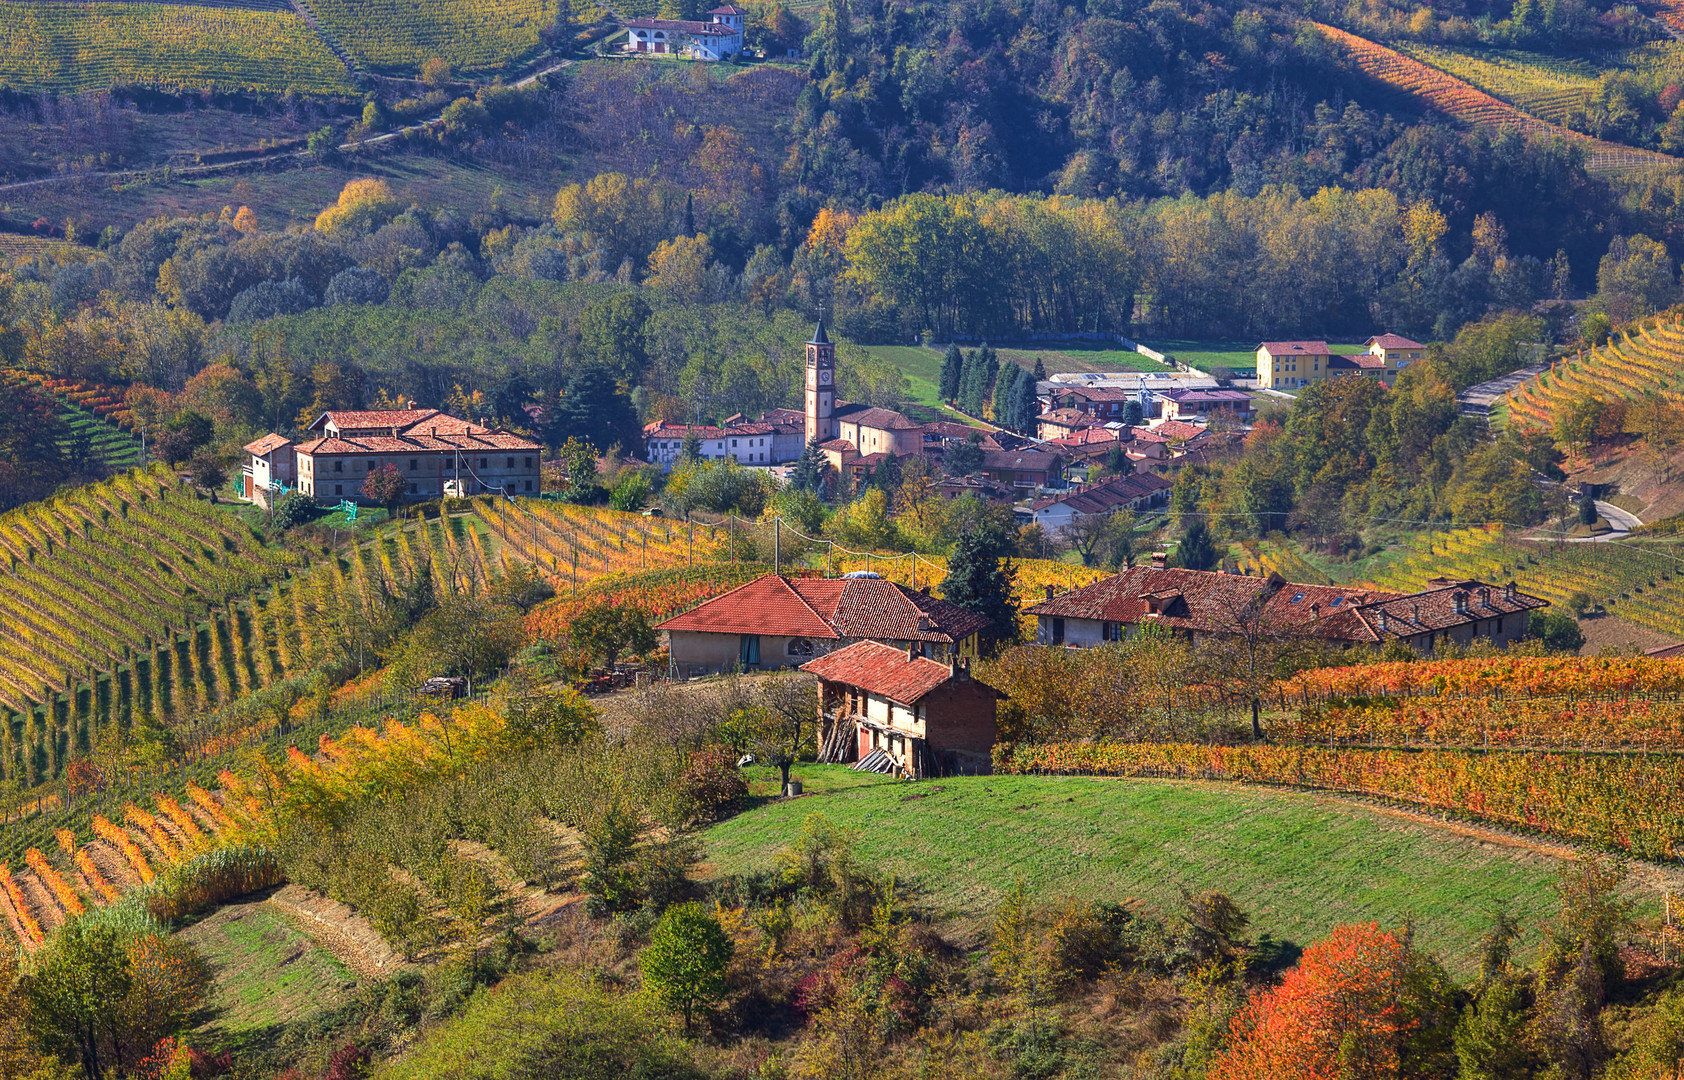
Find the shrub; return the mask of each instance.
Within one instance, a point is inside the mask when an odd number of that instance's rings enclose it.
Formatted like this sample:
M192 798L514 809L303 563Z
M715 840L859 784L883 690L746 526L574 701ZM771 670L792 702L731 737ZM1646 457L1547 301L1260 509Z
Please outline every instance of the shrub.
M729 751L717 746L699 751L692 755L689 766L677 781L678 796L689 810L687 816L694 823L718 821L735 811L748 794L748 786Z
M282 498L275 506L272 519L275 526L283 530L307 523L315 517L316 509L313 500L299 492L294 491Z
M358 267L354 267L337 273L329 282L324 292L323 301L324 306L332 307L347 304L382 304L389 296L389 287L381 274L374 270Z
M665 912L651 937L651 945L640 954L640 964L645 983L659 995L666 1004L682 1013L686 1030L691 1030L695 1010L709 1008L724 995L726 970L734 954L734 944L725 933L718 919L697 901L673 906Z
M282 282L264 281L238 294L231 303L227 320L230 324L255 322L282 315L299 314L316 306L316 299L298 278L289 278Z

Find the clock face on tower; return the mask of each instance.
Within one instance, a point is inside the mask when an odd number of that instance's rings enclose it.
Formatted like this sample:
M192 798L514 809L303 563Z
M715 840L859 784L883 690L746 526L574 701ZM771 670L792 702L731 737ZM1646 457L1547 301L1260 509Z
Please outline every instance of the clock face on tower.
M828 384L831 380L831 371L827 369L818 371L819 381L824 384Z

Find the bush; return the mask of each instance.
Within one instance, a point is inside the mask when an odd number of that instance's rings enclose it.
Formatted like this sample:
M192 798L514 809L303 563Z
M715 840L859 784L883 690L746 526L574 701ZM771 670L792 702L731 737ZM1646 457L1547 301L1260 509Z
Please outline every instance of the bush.
M272 520L273 524L279 529L284 530L308 523L316 516L316 508L313 500L299 492L295 491L285 496L275 505Z
M664 1021L636 997L619 995L594 984L587 975L570 972L558 975L536 973L509 977L492 990L475 997L461 1016L432 1030L414 1050L384 1070L388 1080L412 1080L448 1076L461 1080L503 1080L510 1077L545 1077L554 1080L702 1080L685 1047L665 1030Z
M689 766L677 781L678 794L689 809L687 816L693 824L720 820L736 810L748 793L748 787L730 752L722 748L714 747L699 751L693 755Z
M1547 648L1553 651L1576 653L1586 640L1576 620L1563 612L1533 612L1528 627L1528 636L1541 640Z
M643 508L652 491L649 481L640 473L633 472L627 475L616 484L610 495L609 504L612 509L620 511L637 511Z
M724 995L726 970L734 954L734 944L725 933L718 919L696 901L668 908L651 935L651 945L640 954L640 964L645 983L670 1007L682 1012L686 1030L691 1029L695 1010L709 1008Z

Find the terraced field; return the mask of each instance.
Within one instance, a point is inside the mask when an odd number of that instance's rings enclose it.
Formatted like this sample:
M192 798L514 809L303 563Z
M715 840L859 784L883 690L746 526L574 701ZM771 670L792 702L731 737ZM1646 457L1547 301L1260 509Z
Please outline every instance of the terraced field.
M1435 576L1466 577L1499 582L1514 579L1523 590L1564 608L1570 596L1581 591L1625 621L1682 639L1684 633L1684 563L1662 551L1626 544L1554 544L1526 541L1499 526L1478 527L1418 534L1411 542L1412 551L1377 574L1372 583L1381 588L1402 591L1421 590Z
M24 259L51 252L63 254L80 254L91 258L93 252L70 243L45 237L12 233L0 233L0 261L11 259ZM4 45L0 43L0 54L3 54Z
M1597 89L1596 71L1586 63L1519 51L1454 49L1410 42L1396 46L1402 52L1538 117L1556 124L1564 124L1569 112Z
M362 65L381 72L414 73L427 58L443 58L459 72L488 72L506 68L536 53L540 46L539 31L553 20L557 0L317 0L308 0L308 7L326 31Z
M1550 431L1561 412L1584 397L1617 398L1635 402L1649 392L1659 392L1676 403L1684 401L1684 322L1677 313L1647 319L1614 335L1607 344L1555 362L1550 370L1516 387L1504 400L1511 422L1526 428Z
M0 83L25 92L77 92L126 85L154 87L172 92L229 91L351 93L347 70L300 16L289 10L266 10L242 7L136 3L65 3L54 0L0 0Z
M70 429L70 438L60 440L61 449L87 454L115 471L141 466L141 442L126 427L128 414L120 397L85 389L72 389L58 381L18 372L0 371L0 387L30 381L52 392L59 405L58 414Z
M1469 125L1516 128L1526 133L1557 136L1586 147L1588 168L1594 173L1623 175L1677 169L1684 161L1664 154L1622 146L1586 136L1538 118L1454 76L1393 49L1328 25L1313 23L1331 41L1347 52L1366 75L1424 99L1430 106Z

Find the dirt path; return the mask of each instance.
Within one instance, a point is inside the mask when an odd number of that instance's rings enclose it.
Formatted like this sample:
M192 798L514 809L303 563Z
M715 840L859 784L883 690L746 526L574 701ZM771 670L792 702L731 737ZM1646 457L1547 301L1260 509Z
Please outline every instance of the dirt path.
M287 918L289 922L362 977L383 978L409 965L385 941L366 919L345 905L295 884L287 884L262 902Z

